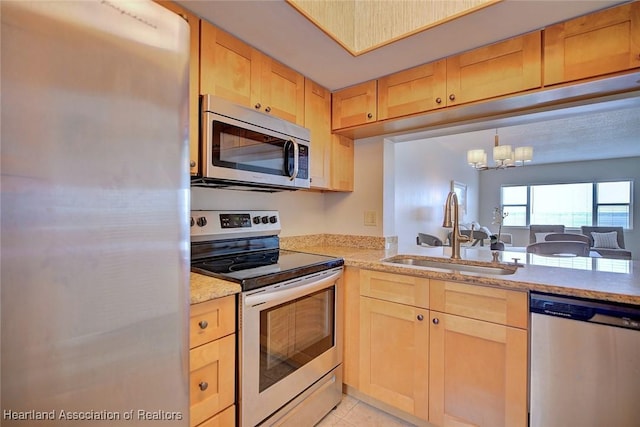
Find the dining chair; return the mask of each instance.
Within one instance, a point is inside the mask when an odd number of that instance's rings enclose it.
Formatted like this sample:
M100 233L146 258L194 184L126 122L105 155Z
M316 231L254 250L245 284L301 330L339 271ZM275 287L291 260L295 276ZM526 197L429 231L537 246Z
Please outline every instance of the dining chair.
M529 243L534 243L538 242L543 241L547 234L552 233L565 233L565 226L560 224L556 225L538 225L534 224L529 226L530 233L529 234Z
M416 239L417 245L439 246L443 246L443 243L441 239L435 236L428 234L422 233L418 233L418 235Z

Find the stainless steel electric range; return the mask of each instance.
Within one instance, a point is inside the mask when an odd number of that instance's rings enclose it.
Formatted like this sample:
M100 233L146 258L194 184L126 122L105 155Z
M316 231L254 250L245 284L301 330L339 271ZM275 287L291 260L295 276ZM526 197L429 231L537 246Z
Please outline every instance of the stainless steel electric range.
M238 397L240 426L301 425L313 425L340 402L342 394L342 326L343 322L341 280L344 261L340 258L279 249L280 220L278 211L192 211L191 228L191 271L239 283L243 289L238 301L238 318L239 390Z

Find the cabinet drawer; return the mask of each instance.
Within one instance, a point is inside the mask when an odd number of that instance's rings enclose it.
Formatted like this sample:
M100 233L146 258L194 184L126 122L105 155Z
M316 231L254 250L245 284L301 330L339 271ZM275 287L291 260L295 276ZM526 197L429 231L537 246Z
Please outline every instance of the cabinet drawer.
M230 334L235 333L235 295L231 295L226 297L192 305L190 307L190 348L196 347L211 341Z
M229 427L236 425L235 417L236 407L237 406L233 405L231 406L215 416L199 425L197 427Z
M429 279L383 272L365 270L361 270L360 275L360 295L423 308L429 308Z
M234 403L235 393L235 333L214 341L194 349L190 350L190 425L194 426L202 422L218 412Z
M526 329L528 325L528 301L527 292L502 289L483 286L436 280L431 280L430 289L430 299L431 309L442 312L495 323Z

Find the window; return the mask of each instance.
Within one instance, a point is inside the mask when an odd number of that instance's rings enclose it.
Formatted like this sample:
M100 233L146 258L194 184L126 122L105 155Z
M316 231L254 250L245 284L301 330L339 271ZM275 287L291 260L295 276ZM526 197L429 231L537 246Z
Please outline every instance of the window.
M569 228L578 228L583 225L590 226L621 226L626 229L632 226L631 205L632 181L616 181L614 182L580 183L513 186L502 186L501 191L502 207L508 214L504 222L504 226L527 226L531 224L562 224Z

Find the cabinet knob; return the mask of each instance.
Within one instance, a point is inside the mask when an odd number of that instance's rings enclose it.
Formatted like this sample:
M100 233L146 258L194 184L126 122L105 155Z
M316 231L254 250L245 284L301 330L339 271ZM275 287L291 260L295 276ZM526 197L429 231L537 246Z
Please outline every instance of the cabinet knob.
M269 113L271 110L270 106L268 106L265 108L265 112Z
M424 317L422 314L418 314L417 316L417 320L420 321L421 321L425 318Z
M442 100L439 96L437 99L436 97L436 102L437 104L441 104L442 102Z
M208 326L208 322L205 320L203 320L198 323L198 324L201 329L206 329Z
M455 100L455 96L454 94L450 94L449 97L450 100L453 101Z
M193 160L191 160L190 163L190 167L192 168L196 166L196 162Z
M205 391L208 387L208 383L203 381L204 382L200 382L199 385L198 385L201 391Z
M433 318L432 322L434 323L432 324L437 324L435 325L439 324L439 320L436 316L436 318Z
M259 109L261 108L261 104L260 103L256 103L254 107L256 108L254 109Z
M368 113L367 116L367 118L371 119L373 117L372 113Z

